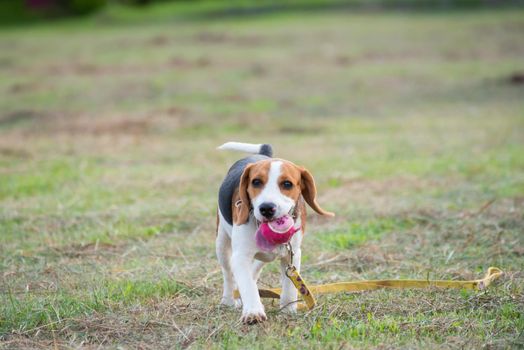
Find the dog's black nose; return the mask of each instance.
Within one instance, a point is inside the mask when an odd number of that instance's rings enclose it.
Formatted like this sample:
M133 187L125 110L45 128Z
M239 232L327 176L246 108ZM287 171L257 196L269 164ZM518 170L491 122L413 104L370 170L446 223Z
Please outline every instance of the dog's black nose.
M274 203L268 202L264 202L259 206L259 210L262 216L263 216L268 219L271 219L274 215L276 211L276 206Z

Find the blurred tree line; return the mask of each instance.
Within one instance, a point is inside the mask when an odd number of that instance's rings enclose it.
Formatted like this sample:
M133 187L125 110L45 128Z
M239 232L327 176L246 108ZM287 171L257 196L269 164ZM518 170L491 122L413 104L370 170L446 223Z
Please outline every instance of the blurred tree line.
M225 9L232 11L239 10L249 12L263 11L269 8L273 10L286 9L316 8L334 6L381 6L385 8L398 7L438 7L443 8L481 6L494 6L518 4L522 4L524 0L212 0L90 0L0 0L0 22L11 19L7 22L16 22L16 18L20 19L51 18L90 14L100 10L106 6L112 4L135 6L146 6L153 3L164 2L182 2L189 4L199 2L211 2L215 4L223 4Z
M80 15L92 13L102 8L111 2L129 5L146 5L152 2L169 1L167 0L0 0L1 1L12 2L13 7L17 7L24 10L45 16L74 15Z

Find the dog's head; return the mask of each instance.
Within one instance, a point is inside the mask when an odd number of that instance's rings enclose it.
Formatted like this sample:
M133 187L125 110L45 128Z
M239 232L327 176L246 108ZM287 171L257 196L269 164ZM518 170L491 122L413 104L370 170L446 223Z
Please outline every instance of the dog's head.
M242 205L240 205L236 223L241 224L248 222L250 209L253 208L255 218L259 221L270 221L278 218L290 213L297 204L302 195L307 204L318 213L327 216L334 216L334 214L323 210L316 201L316 189L314 180L311 174L307 169L298 166L288 161L277 159L269 159L250 164L245 168L240 181L239 190L239 194Z

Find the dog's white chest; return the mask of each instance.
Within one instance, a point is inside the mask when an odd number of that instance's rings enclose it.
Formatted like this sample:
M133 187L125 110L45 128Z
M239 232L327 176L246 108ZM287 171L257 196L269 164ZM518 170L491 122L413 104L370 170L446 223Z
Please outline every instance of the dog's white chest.
M257 252L254 257L256 257L254 258L263 262L270 262L274 260L277 256L278 255L272 252Z
M274 260L278 257L278 258L282 258L286 256L288 253L285 246L283 245L279 245L279 246L274 249L274 250L270 252L266 252L260 251L255 254L255 259L265 262L270 262Z

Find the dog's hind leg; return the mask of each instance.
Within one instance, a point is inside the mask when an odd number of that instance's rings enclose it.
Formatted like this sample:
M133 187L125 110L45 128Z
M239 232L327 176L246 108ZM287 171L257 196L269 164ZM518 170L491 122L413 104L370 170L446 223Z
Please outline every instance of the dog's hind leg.
M236 287L231 267L231 240L229 236L219 224L216 241L216 252L219 263L220 263L223 275L223 295L221 300L221 304L231 306L240 307L240 299L234 299L233 291Z

